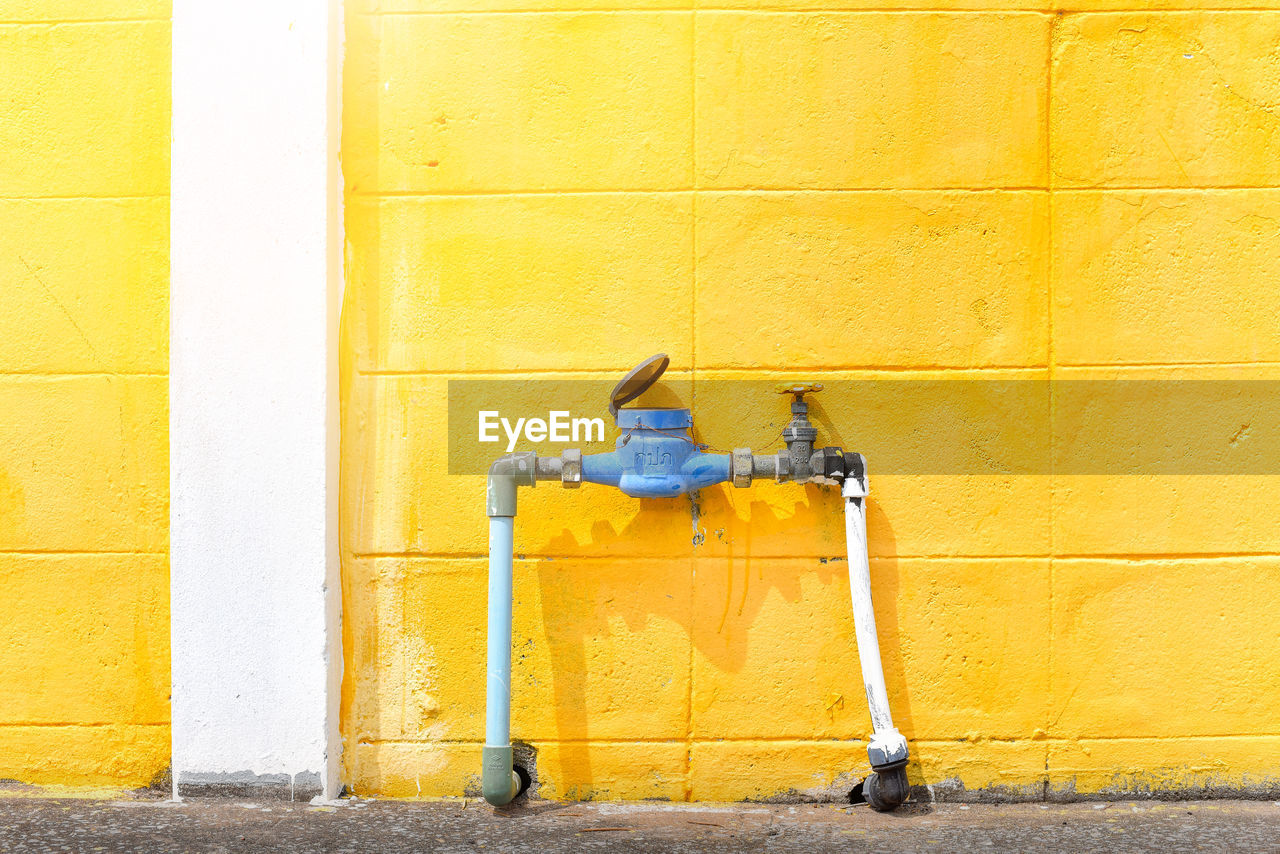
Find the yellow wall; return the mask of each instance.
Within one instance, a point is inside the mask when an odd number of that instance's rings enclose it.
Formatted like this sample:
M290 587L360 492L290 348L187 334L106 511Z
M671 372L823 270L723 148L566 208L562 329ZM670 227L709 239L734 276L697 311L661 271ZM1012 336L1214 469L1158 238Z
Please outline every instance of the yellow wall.
M477 777L483 725L485 534L481 479L444 473L446 383L450 377L615 376L655 351L670 353L672 378L1268 377L1280 361L1280 289L1280 104L1280 11L1167 11L1186 2L913 2L968 12L877 12L875 0L719 3L694 13L687 0L658 0L619 10L617 0L371 0L349 6L344 131L349 263L344 349L345 776L358 793L457 795ZM894 715L913 746L912 780L1028 796L1121 789L1275 785L1280 775L1280 653L1273 605L1280 596L1280 490L1267 477L875 476L869 518L877 610ZM769 485L704 490L696 522L688 498L640 503L603 487L523 493L517 536L514 737L537 746L543 796L735 800L850 786L865 770L869 722L857 672L845 571L837 499L824 490ZM767 437L776 397L745 413L693 406L700 435L722 447ZM856 396L822 398L858 447ZM1047 424L1058 442L1099 424Z
M121 787L145 785L167 768L169 755L168 440L167 410L170 5L152 0L0 0L0 388L0 642L0 778L30 784Z

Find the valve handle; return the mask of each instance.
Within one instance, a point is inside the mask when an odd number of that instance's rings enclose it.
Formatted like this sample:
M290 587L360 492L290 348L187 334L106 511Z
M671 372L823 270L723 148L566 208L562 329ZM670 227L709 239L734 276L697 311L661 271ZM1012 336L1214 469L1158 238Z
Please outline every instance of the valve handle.
M794 395L797 400L802 400L803 396L808 393L816 393L823 390L823 384L815 382L794 382L792 383L782 383L775 386L775 391L780 394L787 394Z

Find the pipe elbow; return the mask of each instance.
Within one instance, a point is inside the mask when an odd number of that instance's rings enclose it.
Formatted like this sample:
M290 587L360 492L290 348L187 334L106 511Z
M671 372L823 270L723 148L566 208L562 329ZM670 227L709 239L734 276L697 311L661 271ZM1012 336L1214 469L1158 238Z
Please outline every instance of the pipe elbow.
M867 777L863 785L863 794L866 801L877 812L887 812L893 810L907 799L910 789L904 760L891 768L880 768Z
M502 806L508 804L518 796L522 787L522 781L513 769L513 751L510 746L500 747L485 745L483 749L482 794L485 800L493 806Z
M500 807L511 803L519 792L520 782L518 776L512 771L505 782L498 780L490 784L486 781L482 788L482 793L485 800L493 806Z
M488 517L515 517L517 504L516 497L517 487L521 485L533 486L536 482L536 454L528 452L507 455L498 459L490 466L487 479L486 506Z

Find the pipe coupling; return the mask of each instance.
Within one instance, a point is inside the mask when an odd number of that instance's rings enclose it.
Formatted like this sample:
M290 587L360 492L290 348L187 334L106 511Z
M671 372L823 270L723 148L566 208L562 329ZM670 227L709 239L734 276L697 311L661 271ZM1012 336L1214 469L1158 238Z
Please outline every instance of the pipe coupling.
M577 449L565 449L561 456L561 478L564 488L580 488L582 481L582 451Z
M790 480L792 476L792 469L790 453L784 450L777 453L776 458L776 468L775 473L776 481L780 483L786 482Z
M868 747L868 757L873 768L878 769L904 762L909 758L907 739L896 729L875 731Z
M748 487L751 483L754 473L754 458L750 448L736 448L732 452L730 469L733 485L739 488Z

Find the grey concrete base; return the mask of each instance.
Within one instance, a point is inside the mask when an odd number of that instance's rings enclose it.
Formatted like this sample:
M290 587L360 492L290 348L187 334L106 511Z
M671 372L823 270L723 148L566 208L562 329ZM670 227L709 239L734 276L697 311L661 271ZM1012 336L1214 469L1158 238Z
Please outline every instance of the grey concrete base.
M995 786L979 789L967 789L959 780L947 780L928 786L913 787L911 800L944 803L1029 803L1038 802L1061 803L1137 801L1280 800L1280 778L1271 778L1248 785L1224 782L1171 788L1156 787L1140 778L1119 780L1113 785L1099 791L1082 793L1077 791L1074 783L1055 787L1043 784L1031 786Z
M0 849L9 854L56 851L146 852L230 852L365 851L393 854L416 852L536 851L541 852L758 852L940 851L1169 852L1185 851L1244 852L1274 851L1280 836L1280 803L1251 801L972 805L908 803L894 813L880 814L865 806L629 804L532 802L521 808L494 809L478 801L423 802L348 800L336 806L257 800L60 801L0 797Z
M258 775L248 771L232 773L197 773L185 772L180 775L178 789L179 796L183 798L235 798L301 802L308 802L322 793L322 780L319 772L303 772L295 775L281 774Z

